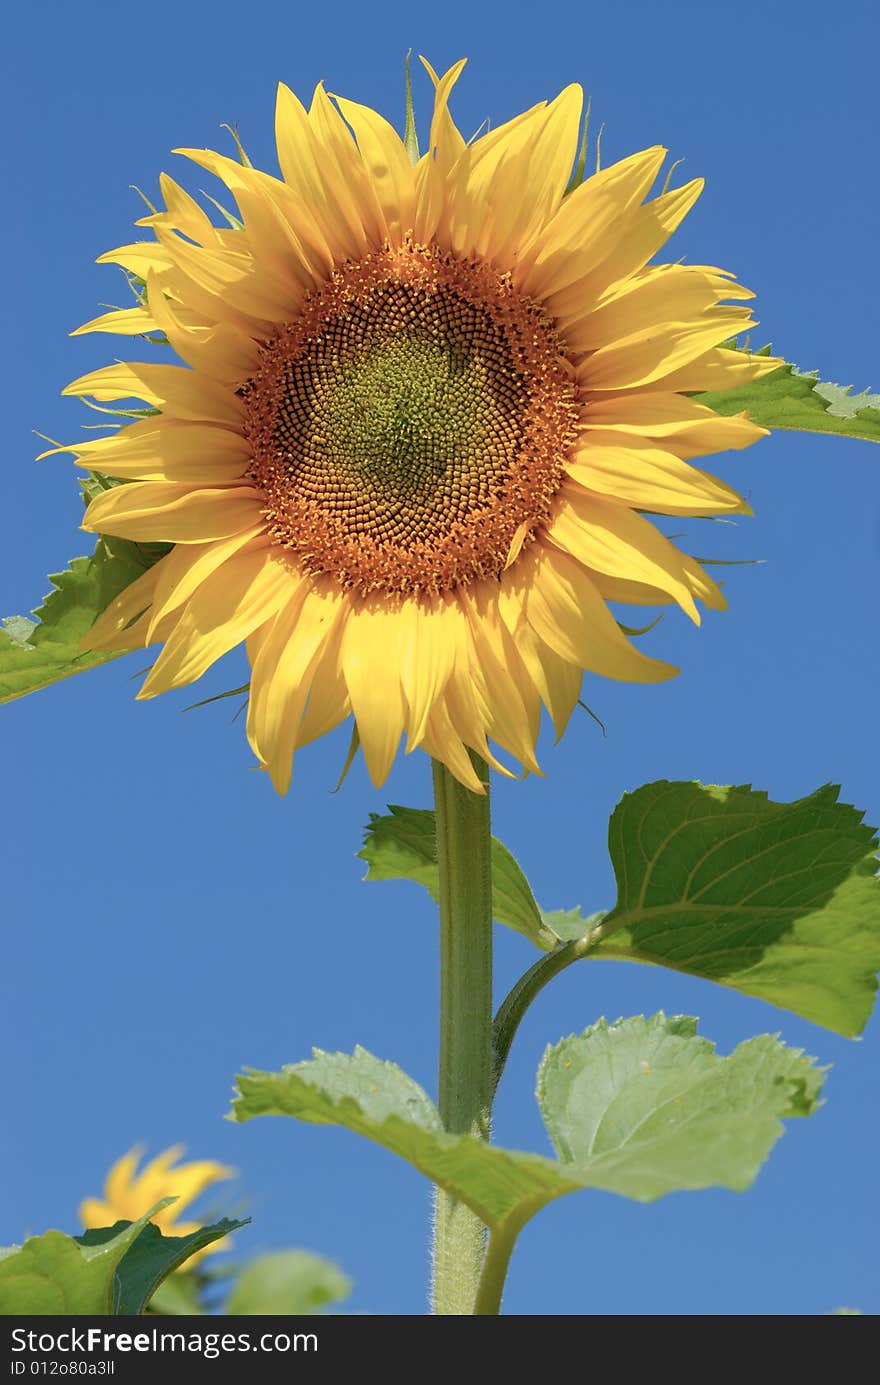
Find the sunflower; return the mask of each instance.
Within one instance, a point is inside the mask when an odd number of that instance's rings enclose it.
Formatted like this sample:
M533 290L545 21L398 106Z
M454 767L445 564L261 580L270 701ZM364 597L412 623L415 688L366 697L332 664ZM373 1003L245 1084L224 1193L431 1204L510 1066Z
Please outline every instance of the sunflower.
M698 199L701 179L646 201L667 151L650 147L572 186L583 102L577 85L468 143L447 109L463 61L440 77L425 63L435 88L429 150L419 159L376 111L317 88L308 111L285 85L279 86L275 127L281 179L211 151L177 150L225 183L239 210L222 228L169 176L159 179L166 207L141 220L156 236L101 256L144 282L141 304L94 319L78 331L164 335L184 364L117 363L75 380L64 393L100 400L142 399L152 412L107 438L70 448L80 465L122 482L90 503L83 526L89 531L173 546L100 615L86 643L93 650L163 645L139 695L143 699L192 682L243 640L251 668L247 728L251 747L281 793L289 786L294 752L351 716L375 785L387 777L404 733L474 791L481 791L468 748L505 773L496 748L532 772L543 703L560 735L577 701L584 670L615 679L655 683L678 671L631 645L607 602L677 604L692 618L726 603L715 582L645 517L748 513L738 493L690 461L704 454L748 445L765 433L743 415L722 419L688 396L756 379L778 363L720 347L753 324L743 301L754 296L717 267L648 263Z
M103 1199L87 1198L80 1205L80 1218L85 1228L108 1227L120 1220L136 1221L165 1197L174 1197L176 1201L160 1211L151 1219L165 1235L183 1238L201 1229L202 1222L178 1221L180 1214L209 1187L234 1176L236 1170L210 1160L179 1162L186 1150L174 1145L136 1171L143 1153L141 1146L132 1149L111 1167L105 1182ZM226 1248L226 1237L215 1242L188 1260L189 1267L204 1255Z

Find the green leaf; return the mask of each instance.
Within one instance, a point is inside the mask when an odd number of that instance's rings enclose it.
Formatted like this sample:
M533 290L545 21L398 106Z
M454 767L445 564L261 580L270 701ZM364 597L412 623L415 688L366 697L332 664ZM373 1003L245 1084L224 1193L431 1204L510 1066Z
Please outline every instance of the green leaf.
M87 1243L55 1230L29 1239L20 1247L13 1247L0 1261L0 1315L104 1315L114 1313L117 1293L117 1272L124 1257L152 1216L175 1200L168 1197L137 1221L102 1229L104 1240L93 1238Z
M119 657L123 651L80 652L79 643L109 602L168 550L166 545L142 544L115 538L100 538L92 556L75 558L66 570L50 577L54 589L35 612L36 625L23 617L6 618L4 631L0 631L0 702L8 702L60 680Z
M878 442L880 438L880 396L867 392L852 396L851 388L820 380L817 372L802 372L796 366L787 363L761 379L731 389L697 394L696 399L724 416L746 411L755 423L771 429L786 429L842 435Z
M262 1255L245 1267L237 1277L223 1310L228 1315L314 1315L326 1305L348 1298L352 1283L335 1264L315 1254L302 1250L288 1250Z
M816 1107L824 1076L800 1050L789 1049L773 1036L763 1035L739 1045L727 1059L717 1056L712 1043L696 1035L696 1019L658 1015L648 1020L639 1017L608 1026L603 1019L580 1036L569 1037L546 1051L538 1075L538 1101L560 1161L578 1166L588 1183L640 1201L650 1201L672 1191L719 1186L740 1191L750 1186L783 1129L780 1117L810 1114Z
M433 811L389 805L390 815L370 814L363 848L357 855L369 864L365 880L409 879L424 886L436 901L439 896L439 879L436 850L435 818ZM493 837L491 859L493 883L493 911L497 921L527 936L541 948L550 949L559 938L547 927L525 876L512 854L498 839Z
M240 1077L232 1114L239 1122L267 1114L290 1115L311 1123L343 1125L399 1155L478 1214L493 1231L510 1234L549 1201L579 1188L594 1187L648 1202L672 1190L716 1186L745 1189L782 1131L780 1117L806 1114L815 1108L823 1077L801 1053L766 1035L742 1045L727 1059L718 1058L711 1044L696 1036L696 1020L681 1017L669 1019L662 1015L608 1024L604 1021L546 1051L539 1075L538 1098L560 1159L504 1150L469 1135L448 1135L429 1096L396 1065L382 1062L360 1048L353 1055L316 1053L314 1059L274 1073L250 1072Z
M861 1032L871 1012L880 964L880 894L877 877L877 836L854 807L837 802L838 790L830 785L792 804L774 803L764 793L745 787L702 786L698 783L658 781L623 797L609 823L609 845L618 887L615 909L584 915L577 909L541 912L517 860L496 838L492 845L494 917L549 953L592 934L589 948L562 959L564 966L585 956L661 964L739 989L847 1036ZM367 880L410 879L438 897L434 813L391 805L389 816L371 815L360 857L368 863ZM548 960L548 977L562 968Z
M3 627L8 638L17 646L29 649L33 647L30 641L37 623L24 616L11 616L3 619Z
M584 916L578 906L570 910L542 911L542 917L545 925L560 942L572 942L584 937L599 925L607 916L607 911L601 910L589 915Z
M838 802L838 789L829 785L794 803L777 803L749 787L722 787L659 780L624 796L609 821L609 846L618 886L617 904L601 923L603 937L590 956L658 963L720 982L784 1008L844 1035L854 1035L865 1026L877 988L876 973L880 964L880 895L876 873L877 836L855 808ZM548 924L557 926L558 915L548 915Z
M491 1227L526 1206L535 1211L547 1201L580 1185L561 1176L556 1162L539 1156L506 1152L470 1136L445 1134L436 1108L422 1088L394 1063L383 1062L358 1046L352 1055L316 1052L314 1059L284 1068L280 1073L248 1072L239 1077L232 1117L241 1122L260 1115L289 1115L310 1123L342 1125L399 1155L432 1180L468 1204Z
M126 1252L116 1271L117 1281L113 1312L122 1315L132 1315L142 1313L160 1284L197 1252L227 1236L248 1222L225 1219L204 1227L184 1237L166 1236L151 1222L146 1223ZM77 1239L80 1244L88 1246L100 1245L127 1227L129 1223L119 1222L113 1227L87 1231Z

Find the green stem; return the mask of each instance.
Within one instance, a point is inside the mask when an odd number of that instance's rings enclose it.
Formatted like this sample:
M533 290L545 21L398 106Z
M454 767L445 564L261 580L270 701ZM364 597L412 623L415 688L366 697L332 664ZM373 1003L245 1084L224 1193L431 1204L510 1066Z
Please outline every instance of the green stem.
M474 1315L498 1315L511 1256L519 1233L528 1216L521 1216L504 1222L492 1232L485 1257L479 1283L474 1311Z
M454 1133L469 1133L488 1139L492 1086L492 942L491 843L488 768L474 756L476 773L487 788L481 796L468 790L438 761L433 766L440 906L441 960L439 1109L445 1128ZM435 1195L432 1312L439 1315L473 1315L486 1243L486 1228L469 1207L439 1188Z
M603 939L603 926L599 924L581 938L565 943L561 943L550 953L539 959L516 983L498 1009L493 1026L493 1059L492 1092L493 1097L503 1072L515 1034L527 1009L544 986L570 964L586 956Z

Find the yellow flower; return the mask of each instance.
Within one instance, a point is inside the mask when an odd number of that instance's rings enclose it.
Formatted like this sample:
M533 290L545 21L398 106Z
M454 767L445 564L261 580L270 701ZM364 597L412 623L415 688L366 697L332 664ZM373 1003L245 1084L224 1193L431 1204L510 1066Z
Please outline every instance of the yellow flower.
M177 1200L150 1219L166 1236L185 1237L200 1229L204 1222L178 1220L182 1212L211 1185L235 1176L235 1170L214 1161L191 1161L177 1164L185 1152L184 1146L173 1146L159 1155L137 1172L137 1166L144 1152L142 1147L134 1147L110 1169L105 1182L103 1199L87 1198L80 1204L80 1217L85 1228L107 1227L120 1220L135 1221L165 1197L174 1196ZM226 1237L187 1260L188 1267L204 1255L225 1248Z
M209 151L177 150L227 183L243 225L220 229L169 176L160 177L166 209L142 219L156 237L101 256L146 281L144 305L110 313L78 330L164 334L185 364L114 364L79 378L65 393L107 401L135 397L160 411L105 439L73 447L79 464L123 481L90 504L84 524L89 531L172 544L173 550L110 604L89 635L89 648L163 645L139 696L190 684L230 648L245 640L251 667L248 739L280 793L288 788L294 751L353 715L370 775L382 784L404 734L478 791L467 746L504 772L487 739L533 772L542 703L561 735L579 695L583 669L617 679L654 683L677 672L631 646L606 602L676 603L698 623L697 600L716 610L726 603L716 584L644 517L745 513L749 508L727 484L690 463L696 456L750 444L764 433L743 415L722 419L688 395L755 379L778 363L720 349L720 343L754 325L742 301L753 296L722 269L648 263L699 197L701 179L645 202L666 154L655 146L605 169L567 193L578 141L582 94L576 85L467 144L447 109L463 61L437 78L429 151L412 165L400 136L377 112L317 88L309 110L282 84L275 121L282 180Z

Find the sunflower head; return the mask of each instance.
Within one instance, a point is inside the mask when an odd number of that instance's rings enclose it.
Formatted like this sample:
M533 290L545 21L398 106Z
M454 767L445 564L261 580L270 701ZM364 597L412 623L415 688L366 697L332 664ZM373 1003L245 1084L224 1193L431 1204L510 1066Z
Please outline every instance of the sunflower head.
M478 792L469 750L505 773L504 753L532 772L543 705L561 734L578 699L583 672L652 683L676 671L632 647L607 603L676 604L698 622L698 605L721 609L725 599L701 566L662 534L663 517L748 512L729 485L692 463L704 454L746 446L764 433L744 416L720 418L691 396L757 378L778 363L721 346L752 325L745 290L720 268L649 263L699 196L701 181L649 198L666 152L653 146L572 186L583 98L576 85L467 143L448 110L461 62L440 77L425 63L435 89L428 149L413 163L399 134L377 112L317 88L307 110L287 87L279 87L276 128L280 178L204 150L177 151L223 180L239 211L222 227L171 177L159 179L166 206L141 220L154 236L101 256L145 281L141 303L85 325L118 334L162 333L180 359L111 365L75 381L66 392L105 401L136 398L154 411L108 438L72 448L79 464L120 482L89 505L84 526L91 531L172 545L169 552L109 605L87 638L90 649L162 645L140 697L191 683L228 650L244 641L251 667L247 736L279 791L287 790L294 751L353 715L370 774L381 785L405 734L407 749L422 747Z
M181 1214L209 1187L235 1176L235 1170L213 1161L182 1161L185 1149L174 1145L137 1170L144 1151L142 1147L133 1148L112 1166L105 1181L103 1199L87 1198L80 1205L80 1217L85 1229L110 1226L121 1220L135 1222L165 1197L175 1197L175 1201L150 1219L166 1235L183 1238L199 1230L203 1222L180 1220ZM187 1260L190 1269L203 1256L226 1248L226 1238L213 1243Z

